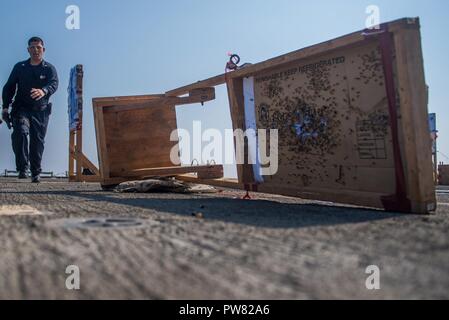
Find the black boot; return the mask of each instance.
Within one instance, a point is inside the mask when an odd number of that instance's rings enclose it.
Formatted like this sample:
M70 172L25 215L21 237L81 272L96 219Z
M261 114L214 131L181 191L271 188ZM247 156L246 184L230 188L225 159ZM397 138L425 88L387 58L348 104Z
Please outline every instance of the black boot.
M27 173L25 172L27 171L20 171L18 177L18 179L27 179L28 177Z
M36 175L32 177L32 183L40 183L41 181L40 175Z

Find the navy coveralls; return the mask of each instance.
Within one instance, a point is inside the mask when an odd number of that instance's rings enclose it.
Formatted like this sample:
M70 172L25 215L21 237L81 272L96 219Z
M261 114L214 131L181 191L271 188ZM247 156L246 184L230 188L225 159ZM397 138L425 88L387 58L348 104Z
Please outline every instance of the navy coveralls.
M30 169L33 177L41 173L41 162L44 149L44 143L49 119L51 112L51 103L49 103L50 97L56 92L59 83L57 73L55 67L44 60L40 65L32 66L29 59L15 65L11 74L6 84L3 89L3 107L8 107L14 98L11 114L13 125L12 144L16 159L16 168L18 172ZM44 90L45 96L37 101L30 97L32 88ZM30 139L28 149L28 135Z

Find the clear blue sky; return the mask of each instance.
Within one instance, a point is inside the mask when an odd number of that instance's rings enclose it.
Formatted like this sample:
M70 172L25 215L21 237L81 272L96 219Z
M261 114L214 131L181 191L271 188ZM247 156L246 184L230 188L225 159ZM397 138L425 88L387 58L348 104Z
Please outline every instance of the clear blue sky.
M437 112L439 135L439 150L449 156L449 117L447 109L449 95L447 74L449 70L449 43L446 38L449 27L449 1L445 0L377 0L348 0L344 1L326 0L303 1L299 0L247 0L243 1L183 0L160 1L140 0L124 1L120 0L75 0L69 1L57 0L16 0L0 2L0 36L2 40L0 62L0 86L4 84L14 64L27 58L26 42L29 37L37 35L45 39L47 48L46 59L57 67L60 78L60 89L53 98L54 106L48 132L43 169L58 172L66 172L68 157L67 86L70 67L79 63L85 65L84 152L97 164L97 157L91 101L92 97L159 93L212 76L223 73L228 51L239 53L244 62L258 62L364 28L366 17L365 8L371 4L379 6L382 22L407 17L421 17L426 79L430 89L429 112ZM179 127L191 127L192 120L203 120L203 126L222 129L231 127L225 92L221 89L215 102L204 106L186 106L178 108ZM0 129L0 169L15 169L9 133L3 124ZM79 5L81 16L81 30L67 30L65 26L67 15L65 11L68 5ZM440 160L448 163L449 159L440 155Z

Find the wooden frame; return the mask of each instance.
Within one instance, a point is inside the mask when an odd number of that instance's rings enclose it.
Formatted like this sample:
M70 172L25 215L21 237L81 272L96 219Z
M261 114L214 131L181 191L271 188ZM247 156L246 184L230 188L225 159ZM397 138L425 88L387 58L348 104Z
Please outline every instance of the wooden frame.
M223 178L223 165L214 165L182 166L175 163L180 163L177 148L177 138L170 142L171 133L177 129L176 120L175 106L194 103L202 103L215 99L215 88L201 88L189 90L188 96L180 97L167 96L162 94L156 95L130 96L98 98L94 98L93 102L98 154L100 166L101 182L103 188L107 189L120 183L132 180L139 180L156 176L171 176L194 173L201 178ZM170 156L173 149L177 158L174 164Z
M70 182L100 182L100 173L98 169L83 153L82 149L83 137L82 133L83 127L82 128L83 120L83 78L84 74L82 65L76 65L76 90L78 114L78 119L79 119L77 127L69 130L69 168L68 173ZM84 169L88 169L91 173L91 175L84 174Z

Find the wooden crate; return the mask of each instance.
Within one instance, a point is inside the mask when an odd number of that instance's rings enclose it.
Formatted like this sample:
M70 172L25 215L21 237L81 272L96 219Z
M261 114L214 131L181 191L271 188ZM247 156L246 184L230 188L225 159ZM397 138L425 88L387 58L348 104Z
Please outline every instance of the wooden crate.
M100 166L101 180L103 187L107 188L125 181L142 179L155 176L169 176L188 173L198 173L204 176L217 177L224 174L222 165L214 166L193 166L189 167L174 165L170 157L171 153L178 155L177 141L170 141L171 133L177 129L175 105L207 101L214 98L214 88L206 88L201 90L193 90L189 96L180 98L166 97L162 95L153 95L122 97L94 98L93 102L98 154Z
M249 163L237 164L238 181L249 189L270 193L381 208L391 211L425 213L435 210L436 203L427 115L427 91L424 75L419 18L408 18L381 25L381 30L364 30L221 75L167 92L166 96L177 97L191 90L227 83L233 128L245 130L253 119L257 129L277 129L279 134L279 167L276 173L263 176L263 183L257 180L258 168ZM241 142L236 140L236 152L242 148ZM253 88L248 93L248 80ZM255 119L248 118L253 112Z

